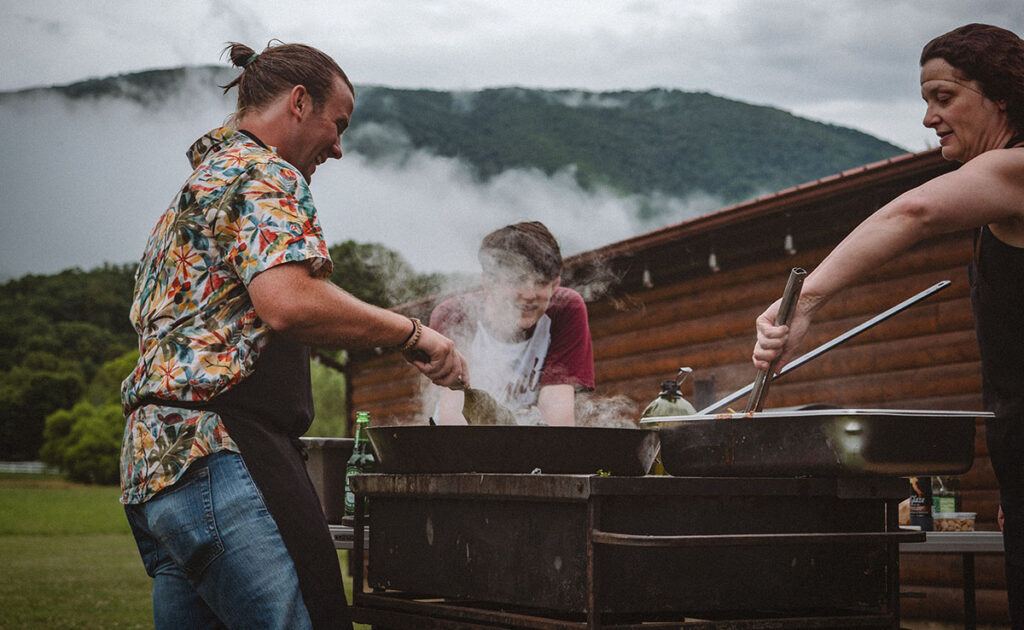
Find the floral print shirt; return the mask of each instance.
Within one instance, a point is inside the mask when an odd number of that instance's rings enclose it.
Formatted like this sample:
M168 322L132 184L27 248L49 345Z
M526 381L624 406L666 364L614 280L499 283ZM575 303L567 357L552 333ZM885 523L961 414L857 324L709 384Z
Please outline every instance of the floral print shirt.
M127 419L121 454L122 503L141 503L177 481L192 461L219 450L239 451L219 416L213 411L150 403L154 398L193 405L207 401L248 377L271 331L257 316L247 292L247 285L256 274L284 262L307 261L316 276L328 276L332 265L307 183L299 172L274 152L244 133L230 128L218 128L201 137L187 152L194 171L151 233L137 272L131 320L139 335L140 360L122 386L122 402Z

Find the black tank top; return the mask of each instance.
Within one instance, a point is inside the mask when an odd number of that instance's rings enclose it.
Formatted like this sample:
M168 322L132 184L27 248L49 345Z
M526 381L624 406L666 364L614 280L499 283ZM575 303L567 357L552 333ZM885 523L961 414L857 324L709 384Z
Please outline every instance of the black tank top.
M1024 547L1020 525L1024 517L1020 500L1020 491L1024 469L1024 249L1009 245L999 240L986 225L976 230L974 259L969 269L973 310L982 363L983 391L985 408L996 416L985 421L986 437L991 463L1000 487L1000 501L1006 514L1005 545L1007 566L1024 566ZM1018 144L1021 139L1014 139L1007 148Z
M982 362L984 408L1000 417L1024 415L1024 249L1011 246L997 239L986 225L975 232L975 258L969 268L975 325Z
M999 417L1024 417L1024 249L1009 245L996 238L987 226L976 229L974 259L968 269L975 324L982 362L984 408ZM1016 137L1006 146L1011 147L1021 142L1022 138Z

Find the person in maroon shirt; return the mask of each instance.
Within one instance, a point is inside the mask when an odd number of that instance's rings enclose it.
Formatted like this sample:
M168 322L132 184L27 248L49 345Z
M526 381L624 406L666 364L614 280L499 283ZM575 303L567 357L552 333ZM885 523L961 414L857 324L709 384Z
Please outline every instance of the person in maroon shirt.
M481 289L450 298L437 306L431 315L430 326L455 341L464 354L473 377L473 386L488 392L501 404L512 410L519 424L575 425L575 393L594 389L593 353L586 308L583 298L574 290L560 286L562 261L559 244L541 222L524 222L499 228L484 238L478 254L482 269ZM439 424L465 424L462 412L464 393L456 390L442 390L433 419Z

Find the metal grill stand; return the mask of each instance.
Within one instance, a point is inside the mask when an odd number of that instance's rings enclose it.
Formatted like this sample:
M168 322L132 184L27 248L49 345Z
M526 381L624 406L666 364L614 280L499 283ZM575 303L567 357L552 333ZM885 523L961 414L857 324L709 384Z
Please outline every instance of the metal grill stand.
M355 518L353 619L381 629L430 629L645 630L675 628L899 628L899 543L925 540L923 533L899 531L896 509L905 492L905 482L897 478L788 478L766 479L469 474L381 475L353 476L356 495L368 496L373 517L368 581L373 592L363 590L363 501Z

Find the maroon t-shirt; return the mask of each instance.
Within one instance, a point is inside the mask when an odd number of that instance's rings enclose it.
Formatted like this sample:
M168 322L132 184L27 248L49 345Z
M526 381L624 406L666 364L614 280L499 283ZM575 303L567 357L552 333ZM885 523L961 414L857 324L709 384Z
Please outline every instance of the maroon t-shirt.
M540 377L539 386L571 384L579 391L592 390L594 386L593 351L585 302L580 294L570 288L556 287L545 314L551 319L550 332L551 339ZM452 297L439 304L431 314L430 327L453 339L458 346L469 346L478 329L479 315L483 310L484 291L476 291ZM533 334L532 328L526 337Z

